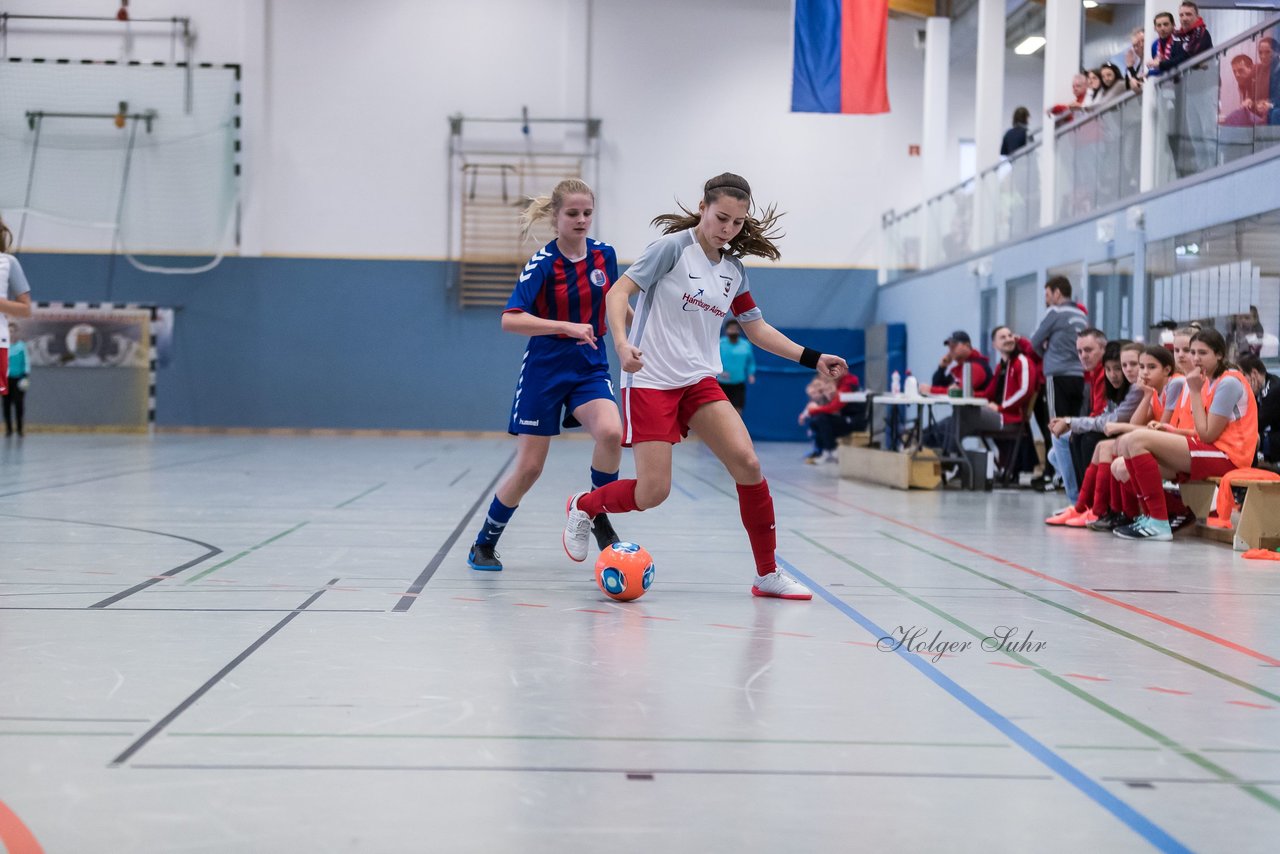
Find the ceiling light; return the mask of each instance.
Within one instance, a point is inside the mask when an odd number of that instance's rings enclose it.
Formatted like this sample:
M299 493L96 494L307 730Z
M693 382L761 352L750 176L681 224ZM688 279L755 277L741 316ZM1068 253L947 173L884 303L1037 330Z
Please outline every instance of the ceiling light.
M1088 9L1092 9L1098 7L1099 3L1095 0L1083 0L1082 4L1084 8Z
M1022 55L1031 55L1038 51L1045 45L1046 41L1044 37L1040 36L1029 36L1014 48L1015 54Z

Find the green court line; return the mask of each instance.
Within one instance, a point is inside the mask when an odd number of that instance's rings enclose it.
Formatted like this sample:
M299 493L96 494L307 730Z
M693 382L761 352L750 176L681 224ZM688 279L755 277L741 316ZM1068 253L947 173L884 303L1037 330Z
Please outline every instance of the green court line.
M882 530L880 534L885 537L1006 589L1020 594L1083 620L1222 680L1276 702L1280 702L1280 695L1216 669L1209 665L1186 656L1099 619L975 569Z
M336 505L334 509L339 509L346 506L386 485L386 482L382 482L348 500Z
M287 530L275 535L264 541L245 550L222 562L208 568L183 582L184 586L193 583L271 543L276 541L309 523L305 521Z
M1230 783L1268 807L1280 813L1280 799L1257 786L1246 782L1231 772L1179 743L1147 724L1096 697L1078 686L1058 676L1020 653L1002 647L998 652L1006 657L1029 667L1033 672L1080 699L1117 721L1124 724L1224 781ZM866 568L794 529L791 532L805 541L951 624L980 642L988 636L958 618L894 584Z
M130 732L73 731L0 731L0 737L7 736L16 736L21 737L32 736L131 736L136 733Z

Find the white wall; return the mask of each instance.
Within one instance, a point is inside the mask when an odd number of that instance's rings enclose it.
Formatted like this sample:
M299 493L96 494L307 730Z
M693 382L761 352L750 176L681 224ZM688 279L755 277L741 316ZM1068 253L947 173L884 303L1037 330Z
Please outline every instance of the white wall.
M649 218L674 208L675 199L696 204L702 181L721 170L737 171L752 181L757 197L787 210L784 265L873 266L881 212L919 201L920 159L908 157L908 145L919 142L923 55L912 45L916 20L890 21L889 47L890 115L872 118L789 113L792 37L790 0L594 0L591 34L586 33L587 0L132 0L133 17L190 15L197 30L196 61L244 63L245 252L249 253L442 258L445 254L447 115L516 115L525 104L535 116L581 116L589 74L593 112L604 120L599 233L631 259L651 237ZM134 26L131 53L114 25L56 25L13 22L8 49L11 56L170 60L168 29ZM116 6L103 0L46 0L39 9L50 14L111 14ZM587 38L594 57L586 67Z

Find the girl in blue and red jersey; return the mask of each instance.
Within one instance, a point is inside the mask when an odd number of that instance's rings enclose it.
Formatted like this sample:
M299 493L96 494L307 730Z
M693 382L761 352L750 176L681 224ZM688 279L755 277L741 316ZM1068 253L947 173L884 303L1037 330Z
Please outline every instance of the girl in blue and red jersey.
M522 270L502 317L502 330L531 337L522 363L510 417L509 432L517 437L518 447L514 469L498 487L483 525L468 556L468 565L475 570L497 571L503 568L494 547L519 503L541 474L552 436L558 435L561 427L584 426L596 441L589 475L594 489L617 480L621 456L621 422L612 387L606 351L599 346L606 331L605 294L618 277L615 251L610 245L588 238L596 201L590 187L578 179L567 179L559 183L550 195L533 200L523 215L526 237L534 223L550 218L557 238L536 252ZM601 548L618 540L606 516L597 516L592 529Z

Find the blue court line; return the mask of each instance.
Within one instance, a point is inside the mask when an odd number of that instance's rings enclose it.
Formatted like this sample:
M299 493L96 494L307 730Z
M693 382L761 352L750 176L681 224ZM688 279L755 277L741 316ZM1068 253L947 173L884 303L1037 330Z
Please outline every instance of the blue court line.
M699 500L697 496L690 492L674 480L672 482L672 487L676 489L692 500Z
M924 658L906 652L900 647L893 652L1010 739L1016 744L1144 838L1161 852L1190 852L1187 847L1011 721L973 695ZM777 562L815 593L878 639L891 635L861 613L823 587L778 555Z

